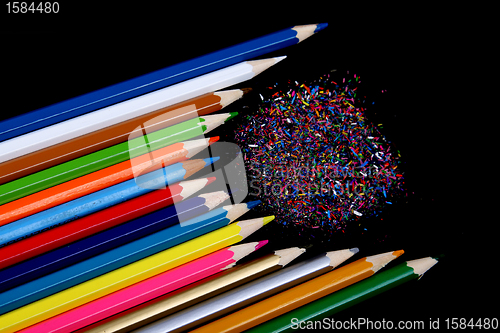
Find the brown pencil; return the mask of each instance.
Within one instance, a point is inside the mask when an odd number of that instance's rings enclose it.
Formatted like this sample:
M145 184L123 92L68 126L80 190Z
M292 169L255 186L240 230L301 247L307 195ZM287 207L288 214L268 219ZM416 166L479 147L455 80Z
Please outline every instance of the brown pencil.
M140 116L67 141L62 142L56 145L0 163L0 184L2 184L53 166L139 136L144 135L144 130L148 133L203 115L209 114L220 110L243 96L249 89L235 89L210 93Z

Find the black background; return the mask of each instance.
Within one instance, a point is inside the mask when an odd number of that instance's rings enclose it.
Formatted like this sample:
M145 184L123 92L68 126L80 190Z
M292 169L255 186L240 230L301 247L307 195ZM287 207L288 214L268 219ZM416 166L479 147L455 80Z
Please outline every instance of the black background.
M494 303L498 295L498 288L494 282L496 253L488 235L494 235L493 219L486 219L476 213L495 207L481 207L475 203L485 195L474 190L474 184L481 181L480 170L475 163L477 153L464 143L472 141L466 128L475 126L464 114L475 113L463 103L470 91L462 45L461 23L446 12L431 8L379 8L375 11L349 8L330 1L327 5L314 2L269 4L244 3L227 7L212 3L168 4L164 5L139 3L109 5L73 2L60 4L59 14L6 14L6 6L2 9L1 53L2 83L1 97L3 118L29 111L119 82L256 37L295 25L328 22L329 27L298 45L260 57L287 55L287 59L255 78L236 87L251 87L255 91L229 107L227 111L252 112L260 100L257 94L278 81L310 79L336 69L333 75L341 79L346 72L359 75L366 100L376 102L366 110L368 121L384 124L382 132L401 152L409 197L390 207L381 216L364 222L368 230L361 235L361 228L348 227L345 234L335 234L330 238L316 231L311 237L301 236L294 229L285 229L276 221L249 237L248 242L269 238L269 244L260 251L267 251L294 246L305 246L309 249L302 259L322 252L349 247L360 247L359 257L404 248L405 254L394 262L444 254L444 258L418 281L408 283L336 315L338 320L362 317L391 320L425 320L440 318L443 329L447 317L480 318L498 316ZM213 133L221 136L221 141L230 141L238 119ZM244 217L262 216L254 212Z

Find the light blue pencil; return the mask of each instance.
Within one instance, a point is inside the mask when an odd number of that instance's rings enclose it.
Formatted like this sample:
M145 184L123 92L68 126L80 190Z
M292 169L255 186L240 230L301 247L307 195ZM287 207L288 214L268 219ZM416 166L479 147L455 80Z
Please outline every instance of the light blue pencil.
M66 223L95 212L158 189L170 184L183 180L196 172L218 160L219 156L214 158L200 159L186 161L168 166L140 176L135 179L128 180L68 202L51 208L5 225L0 227L0 247L14 242L46 230Z

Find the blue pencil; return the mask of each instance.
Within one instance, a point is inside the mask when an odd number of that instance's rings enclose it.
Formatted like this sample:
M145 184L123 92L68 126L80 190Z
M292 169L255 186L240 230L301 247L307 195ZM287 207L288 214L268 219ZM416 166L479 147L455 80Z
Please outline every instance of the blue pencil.
M325 28L328 24L324 23L289 28L196 58L132 79L43 108L8 119L0 123L0 142L93 111L144 94L217 70L295 44L315 33Z
M191 198L122 224L59 248L6 268L0 273L0 292L2 292L84 260L158 231L208 212L218 204L228 199L229 195L221 190Z
M257 200L251 202L219 208L190 220L186 221L106 252L58 271L11 289L0 294L0 315L50 295L121 267L197 237L227 225L261 202Z
M171 184L183 180L196 172L218 160L219 156L213 158L190 160L174 164L154 171L90 194L21 219L0 227L0 247L43 231L71 221L144 194L163 187L168 184Z

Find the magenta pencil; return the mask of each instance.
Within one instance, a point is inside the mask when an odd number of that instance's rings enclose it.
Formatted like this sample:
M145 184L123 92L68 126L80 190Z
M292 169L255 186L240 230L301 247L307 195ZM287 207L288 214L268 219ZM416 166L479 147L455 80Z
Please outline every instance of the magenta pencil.
M31 326L19 331L24 333L53 332L68 332L76 330L155 298L197 281L231 267L240 259L267 244L267 240L232 246L220 250L135 284L95 300Z

